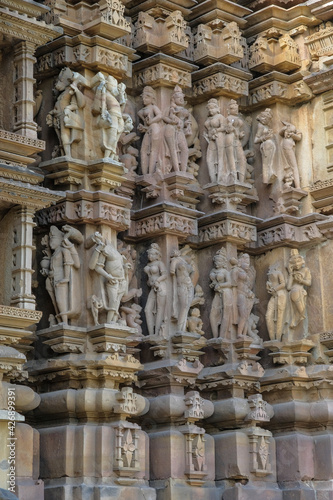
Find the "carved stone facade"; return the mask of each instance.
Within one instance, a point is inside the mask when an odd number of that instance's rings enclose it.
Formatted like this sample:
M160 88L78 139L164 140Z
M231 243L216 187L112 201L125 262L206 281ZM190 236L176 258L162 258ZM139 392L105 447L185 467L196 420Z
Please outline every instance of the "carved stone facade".
M0 459L0 499L4 489L23 500L105 500L109 498L159 500L319 500L333 498L332 408L333 310L331 297L333 284L333 13L330 1L192 0L103 0L96 2L61 0L0 0L1 64L0 81Z

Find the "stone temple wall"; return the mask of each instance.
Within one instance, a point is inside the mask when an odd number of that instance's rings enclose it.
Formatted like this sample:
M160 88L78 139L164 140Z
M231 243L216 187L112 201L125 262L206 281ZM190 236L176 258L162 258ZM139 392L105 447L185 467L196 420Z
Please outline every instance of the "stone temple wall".
M27 500L333 500L333 264L333 11L330 0L263 0L99 0L44 0L0 0L0 424L0 486Z

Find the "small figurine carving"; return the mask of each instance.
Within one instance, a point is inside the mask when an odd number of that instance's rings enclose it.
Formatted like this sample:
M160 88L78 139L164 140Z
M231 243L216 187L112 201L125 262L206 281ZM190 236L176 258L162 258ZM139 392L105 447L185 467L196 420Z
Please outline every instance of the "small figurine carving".
M135 171L137 167L138 163L137 158L139 154L138 149L133 146L133 143L137 141L139 138L133 130L134 127L132 117L128 114L123 114L124 122L124 128L123 132L120 137L118 145L119 151L119 159L123 164L127 173L126 177L131 178L135 177Z
M142 93L142 98L144 106L138 113L139 118L142 120L143 124L139 124L138 128L139 132L144 133L141 149L141 166L142 174L153 174L156 170L160 162L159 154L163 137L162 130L162 113L156 104L156 93L154 89L148 86L145 86Z
M297 130L295 126L288 122L282 121L284 126L279 133L282 138L281 143L281 147L282 155L284 162L284 172L285 170L284 179L285 187L292 187L293 184L296 189L300 189L300 178L298 166L296 158L295 150L296 142L301 141L302 137L302 133Z
M289 292L289 296L291 305L290 324L289 322L291 328L295 328L306 316L306 300L307 294L305 287L311 286L311 274L309 269L305 265L304 258L299 253L297 249L292 249L288 265L288 270L289 276L287 282L287 289Z
M285 278L278 262L269 267L267 275L268 279L266 283L266 288L271 297L267 305L266 320L270 340L276 340L281 341L285 331L286 320L287 292Z
M245 123L242 118L238 116L239 110L237 102L232 99L229 104L228 109L227 123L225 129L226 136L225 137L225 145L227 168L230 177L235 180L237 179L237 174L239 182L244 182L246 178L247 162L245 153L242 144L242 140L245 136Z
M225 146L225 142L226 118L221 113L217 99L209 99L207 106L208 114L209 116L205 123L204 137L208 143L207 152L207 161L208 171L211 183L227 183L226 159L225 155L226 151Z
M56 91L60 92L57 98L54 109L48 113L46 120L47 124L55 129L58 137L60 150L62 154L68 157L72 156L71 148L73 143L77 143L81 141L83 134L84 124L82 110L85 105L85 100L84 96L77 86L85 80L80 74L73 72L67 67L62 69L55 84Z
M255 144L260 144L260 150L262 159L263 184L272 184L277 177L274 171L274 159L276 151L276 145L273 139L273 131L271 127L271 123L273 118L272 111L268 107L257 116L258 124L257 132L254 141Z
M202 330L203 324L203 322L200 317L200 311L198 308L195 308L191 309L190 314L188 317L186 327L187 325L187 331L191 333L195 333L197 334L204 335L204 331Z
M107 313L107 323L117 322L119 318L119 309L122 297L128 292L128 267L130 266L110 241L103 241L103 236L97 232L91 237L91 240L96 246L90 259L89 264L89 269L94 270L100 277L100 292L103 308ZM100 308L97 304L98 310Z
M74 228L68 225L64 225L61 231L55 226L50 226L49 238L44 238L42 242L47 248L43 251L44 256L41 262L41 274L47 277L45 282L46 289L50 296L55 310L58 323L68 324L68 320L78 316L80 311L80 288L78 270L80 267L80 260L76 249L74 243L80 244L83 240L82 234Z
M124 90L124 84L119 84L113 76L109 75L106 78L100 71L92 80L92 86L95 87L95 97L92 110L93 114L97 117L96 123L98 128L101 129L101 148L104 153L104 158L108 158L118 161L117 146L120 137L124 130L124 120L122 114L122 108L126 103L126 96Z
M138 334L142 334L142 330L141 326L142 322L140 315L142 308L139 304L134 303L130 305L129 306L121 305L120 310L122 319L125 321L127 326L131 328L136 328L138 332Z
M215 292L210 315L210 322L214 339L215 338L221 338L230 339L234 313L234 298L230 273L228 270L228 262L225 248L223 248L217 252L214 258L214 269L210 272L211 286Z
M172 317L177 319L177 326L179 331L186 331L186 321L190 307L194 298L194 286L191 277L194 270L190 263L186 259L179 250L174 250L171 255L170 272L173 278L173 300Z
M184 95L181 88L177 85L174 89L173 93L171 97L170 106L167 114L162 118L166 124L164 131L164 137L167 149L166 156L169 159L171 166L170 170L175 172L179 171L186 172L189 158L189 150L186 137L192 135L191 124L191 116L189 111L185 107Z
M151 289L149 293L145 309L146 318L149 335L160 335L162 324L165 320L167 293L167 285L166 281L167 277L167 271L165 266L162 261L162 257L159 245L153 242L147 252L149 261L144 270L148 277L148 285Z

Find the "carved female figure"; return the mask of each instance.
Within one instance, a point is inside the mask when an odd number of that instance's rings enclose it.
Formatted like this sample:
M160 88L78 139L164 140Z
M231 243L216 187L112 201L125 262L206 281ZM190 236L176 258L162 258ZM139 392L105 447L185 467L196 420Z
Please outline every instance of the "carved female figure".
M108 75L106 79L100 71L92 80L92 85L95 85L95 97L92 111L94 115L97 115L97 126L101 131L101 148L104 153L104 158L108 158L118 160L117 149L117 145L121 135L124 130L124 118L123 120L121 105L125 99L123 90L123 86L120 87L121 91L120 93L118 83L114 76ZM117 96L120 96L121 103L117 100Z
M266 288L271 297L267 305L266 318L266 322L270 339L271 340L277 340L281 342L286 322L286 309L288 292L287 292L285 279L278 263L270 266L268 270Z
M189 151L186 137L192 135L191 126L191 117L189 112L185 107L184 95L180 87L177 85L174 89L173 93L171 97L170 106L167 114L162 118L166 124L164 132L164 137L167 148L167 152L166 156L170 158L171 170L186 172L189 155Z
M291 308L290 327L295 328L306 316L306 299L307 293L304 287L311 285L311 274L309 269L305 265L304 258L299 254L297 249L292 249L288 265L288 271L289 275L287 283L287 289L289 292L289 296L291 303Z
M77 86L82 78L80 74L73 72L68 68L61 69L61 71L55 84L55 89L60 92L57 98L54 109L47 115L46 121L49 126L53 126L57 134L62 154L71 158L71 148L72 144L81 141L84 127L84 123L81 109L85 107L85 100L84 96Z
M301 141L302 137L302 133L296 129L296 127L290 123L282 121L284 126L279 132L282 138L281 142L281 146L282 154L284 160L285 166L284 164L285 174L284 179L286 187L291 187L292 183L294 183L294 187L298 189L300 188L300 178L299 171L297 163L295 151L296 147L296 142Z
M68 320L78 315L80 310L79 277L77 271L80 267L80 260L76 249L73 242L82 244L83 238L80 232L68 225L62 227L64 232L60 230L55 226L51 226L48 241L50 251L44 251L45 255L41 263L42 268L41 272L43 276L47 276L45 286L50 296L55 310L58 323L68 324Z
M186 331L186 322L191 304L194 298L194 287L191 276L194 270L191 264L186 261L179 250L174 250L171 255L171 259L170 272L173 278L173 298L172 317L177 319L177 326L179 331Z
M232 281L237 297L236 301L237 305L237 337L247 336L250 332L249 324L251 312L256 299L252 289L254 285L255 277L255 270L250 264L250 259L249 255L245 253L240 256L238 260L238 266L234 266L232 270Z
M221 114L219 105L217 99L210 99L207 104L208 116L204 126L204 137L208 143L206 160L211 183L225 183L227 180L226 161L225 154L225 132L226 118Z
M141 133L144 133L141 149L141 169L143 174L153 174L156 170L159 160L159 156L162 140L162 113L156 104L156 91L151 87L147 86L143 88L142 97L144 107L138 113L139 118L142 120L143 124L139 124L138 129Z
M144 270L148 277L148 285L151 289L146 303L145 312L149 335L159 335L162 324L165 320L165 316L167 293L167 285L166 281L167 277L167 273L166 268L162 261L162 257L159 245L155 243L153 243L147 252L149 261Z
M210 315L210 320L213 336L215 338L222 337L220 338L230 339L233 320L233 294L231 278L228 268L228 262L225 249L221 249L216 254L214 258L214 268L209 275L212 282L210 286L215 292Z
M103 241L102 235L96 232L91 239L96 245L89 262L89 269L94 270L100 277L100 294L102 298L103 309L107 311L107 323L117 322L119 318L119 309L122 297L126 294L128 290L127 267L129 264L125 262L124 258L112 244L108 241Z
M238 179L240 182L244 182L246 177L247 163L241 140L244 138L245 134L243 120L238 116L239 108L237 103L235 100L231 100L228 107L228 111L227 122L225 128L225 145L227 168L228 173L232 179L236 180L238 175Z
M273 118L272 111L268 108L267 108L257 116L258 124L257 132L254 141L255 144L260 144L260 150L262 158L263 184L272 184L277 177L274 171L274 158L276 151L276 147L275 143L273 139L273 131L271 127L271 123Z

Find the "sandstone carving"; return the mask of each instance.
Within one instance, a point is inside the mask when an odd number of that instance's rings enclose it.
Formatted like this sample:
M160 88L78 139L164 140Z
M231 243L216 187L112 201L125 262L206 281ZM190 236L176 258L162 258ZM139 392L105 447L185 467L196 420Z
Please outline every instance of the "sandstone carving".
M288 295L285 278L279 263L270 265L267 275L268 281L267 279L266 287L268 292L271 296L267 306L266 318L266 322L270 340L276 340L281 341L284 334L287 321L287 313L286 309L287 305Z
M194 333L202 335L204 335L203 326L203 322L201 318L200 317L200 311L198 308L194 308L192 309L191 309L190 313L187 319L187 324L186 322L187 329L190 333Z
M223 248L217 252L214 258L214 269L210 272L211 286L215 293L210 314L210 320L213 336L215 338L222 337L220 338L231 339L232 327L235 314L234 293L230 273L228 269L228 261L225 248Z
M125 261L123 257L110 241L104 240L101 234L97 232L91 238L87 246L95 244L95 247L89 261L89 269L96 272L99 276L99 289L98 302L94 299L95 305L95 309L92 313L96 325L96 309L102 309L107 312L106 323L112 323L117 322L120 316L119 311L121 301L123 297L128 291L128 270L129 264Z
M47 115L47 124L55 129L58 137L60 150L62 154L68 157L72 157L72 147L73 143L78 143L82 140L84 125L82 111L85 105L85 99L83 94L78 87L84 79L80 74L73 72L68 68L64 68L60 73L55 84L55 89L59 94L56 101L54 109Z
M80 260L74 243L78 244L82 243L83 238L80 232L69 225L64 225L60 231L56 226L51 226L49 236L44 238L43 243L46 248L44 251L44 256L41 262L41 274L46 277L45 287L51 298L55 310L58 323L68 324L68 320L72 319L79 315L81 303L80 290L80 282L78 272L80 265Z
M284 183L286 187L294 187L300 190L300 179L299 170L297 162L295 148L296 150L296 142L301 141L302 137L302 133L298 130L297 130L295 126L288 122L282 121L284 127L280 130L281 142L281 149L284 167Z
M208 118L205 123L204 136L208 143L206 160L207 162L208 171L211 183L226 183L228 175L226 157L226 147L225 143L226 137L226 118L221 113L217 99L210 99L207 104Z
M112 160L118 160L117 147L120 137L124 130L124 120L122 114L122 108L126 103L125 85L121 83L119 85L117 81L113 76L109 75L106 78L103 73L99 72L91 81L92 88L94 86L95 96L92 111L96 118L96 126L101 130L100 145L104 154L104 158L108 158Z
M299 253L297 249L292 249L288 264L288 270L289 276L287 282L287 289L289 292L289 298L291 307L289 324L290 328L294 328L298 326L300 322L306 318L306 308L307 300L306 302L307 292L305 287L310 287L312 279L310 270L306 267L304 258Z
M165 123L164 136L166 147L167 171L182 172L186 172L189 158L189 150L187 141L187 137L192 135L192 122L190 112L184 107L185 103L184 96L182 89L177 85L174 89L171 99L169 108L163 119Z
M193 267L191 265L182 254L180 250L174 250L171 255L170 271L173 281L173 302L172 315L177 321L177 326L179 331L186 331L186 322L189 310L194 298L194 286L192 282L191 276L194 271Z
M144 270L148 277L148 285L151 289L149 293L145 309L145 313L149 335L161 335L161 328L166 319L165 319L167 295L167 283L166 285L167 273L166 268L162 260L161 251L158 244L153 243L147 251L149 261Z
M263 184L272 184L277 177L275 171L275 167L274 163L276 151L276 145L274 141L274 137L272 127L271 129L271 124L273 117L271 110L268 108L263 111L257 116L258 124L257 132L254 141L255 144L260 144L260 150L262 159Z
M237 103L235 100L231 100L228 106L228 110L227 123L225 129L225 145L227 168L229 178L235 181L237 180L243 183L246 179L247 165L246 155L243 149L242 141L245 136L245 122L239 115L239 108Z
M160 154L161 143L163 139L162 124L162 113L156 104L156 93L154 89L148 86L145 86L142 93L142 98L144 106L137 114L142 121L144 123L139 125L138 130L144 135L141 147L140 160L141 158L141 169L143 174L153 174L161 163Z

